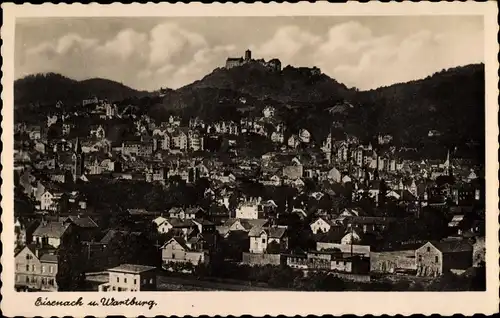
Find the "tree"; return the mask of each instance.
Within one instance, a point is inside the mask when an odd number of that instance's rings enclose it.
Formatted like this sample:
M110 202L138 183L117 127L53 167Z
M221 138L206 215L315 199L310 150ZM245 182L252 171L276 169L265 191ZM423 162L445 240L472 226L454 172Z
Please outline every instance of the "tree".
M281 252L281 248L280 244L275 241L269 243L266 250L266 253L271 254L279 254Z
M80 239L78 233L73 233L63 239L57 251L58 263L58 268L56 276L56 280L59 291L75 291L80 290L83 286L85 281L84 272L84 264L82 251L84 250Z
M379 195L378 202L380 207L384 207L386 202L387 188L388 190L386 183L384 179L383 178L380 182L379 187Z

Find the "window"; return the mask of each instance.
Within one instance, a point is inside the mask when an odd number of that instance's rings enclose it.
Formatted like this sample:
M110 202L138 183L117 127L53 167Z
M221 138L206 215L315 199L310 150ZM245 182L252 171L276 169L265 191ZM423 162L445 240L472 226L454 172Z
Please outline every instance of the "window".
M143 285L147 284L147 279L143 279Z
M150 284L153 284L153 278L150 279Z
M29 271L29 264L27 264L26 267L26 271L30 272Z
M262 238L262 243L265 243L266 241L266 239L264 238Z
M427 252L430 252L430 247L428 245L427 250Z
M53 266L49 266L49 273L53 273Z
M437 256L435 256L435 263L438 263L439 261L439 257Z
M33 263L32 267L32 271L35 272L36 271L36 267Z
M418 257L418 261L421 262L422 260L422 255L419 255Z
M29 283L29 278L30 277L26 276L26 283Z
M119 281L119 277L117 277L117 283L119 283L120 279Z
M44 265L42 265L41 270L42 268L42 273L45 273L45 269L46 269Z
M176 254L172 253L172 259L175 259L175 255Z
M124 278L124 283L127 283L127 278Z
M134 279L134 285L138 284L137 283L137 279Z

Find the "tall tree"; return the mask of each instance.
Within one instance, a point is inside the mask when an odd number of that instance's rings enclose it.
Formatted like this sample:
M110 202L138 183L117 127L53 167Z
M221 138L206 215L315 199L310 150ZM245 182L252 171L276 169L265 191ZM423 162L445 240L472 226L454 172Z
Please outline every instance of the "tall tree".
M84 264L82 251L84 250L78 233L74 232L64 238L57 251L58 263L58 268L56 276L56 280L59 291L75 291L80 290L83 286L85 281L84 270Z

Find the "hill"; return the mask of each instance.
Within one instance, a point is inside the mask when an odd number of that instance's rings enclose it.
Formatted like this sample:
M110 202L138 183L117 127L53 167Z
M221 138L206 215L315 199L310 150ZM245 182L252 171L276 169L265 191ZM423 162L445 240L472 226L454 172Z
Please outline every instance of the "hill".
M111 101L116 101L135 96L147 96L147 92L138 91L117 82L100 78L95 78L81 81L77 81L55 73L46 73L27 76L14 82L14 103L16 107L22 107L31 104L55 104L59 100L66 104L73 104L80 103L84 99L93 96L100 98L106 98Z
M422 148L444 149L457 147L465 153L475 152L480 157L484 155L484 64L469 65L441 71L422 79L366 91L350 89L325 75L306 68L285 67L281 72L272 71L257 63L250 63L230 69L218 68L198 81L176 90L164 89L159 95L136 91L116 82L102 79L95 79L78 82L56 74L37 75L24 78L15 82L15 105L37 102L54 103L58 100L78 102L92 94L112 100L121 100L121 104L134 104L140 112L146 112L158 121L166 120L170 114L179 114L185 119L196 116L208 121L225 119L238 121L242 116L259 116L266 105L275 106L277 120L285 122L289 133L296 133L299 128L305 128L311 131L314 140L319 144L331 130L337 139L341 139L348 133L367 141L379 134L391 134L396 144Z
M393 85L359 93L356 97L356 102L363 105L363 109L356 109L349 114L352 119L357 118L368 133L373 134L378 132L392 134L398 137L403 143L418 146L422 141L436 139L452 148L457 144L484 144L484 139L485 91L484 64L474 64L440 71L423 79ZM434 136L429 136L429 131L433 131Z
M335 97L345 98L352 95L353 91L324 74L314 73L312 68L296 68L291 66L287 66L280 72L271 71L257 62L253 62L229 69L221 68L216 69L202 79L180 89L180 91L189 91L204 88L211 88L231 90L250 95L258 99L263 100L268 98L284 103L307 102L314 103L328 101Z

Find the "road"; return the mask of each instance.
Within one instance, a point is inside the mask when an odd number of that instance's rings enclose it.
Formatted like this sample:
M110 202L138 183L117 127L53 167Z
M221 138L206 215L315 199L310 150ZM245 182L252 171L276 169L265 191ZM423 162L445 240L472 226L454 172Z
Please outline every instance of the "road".
M157 277L157 287L159 291L276 291L279 289L266 288L254 286L243 285L231 283L222 282L218 282L203 280L199 280L195 278L182 278L169 276L159 275Z

